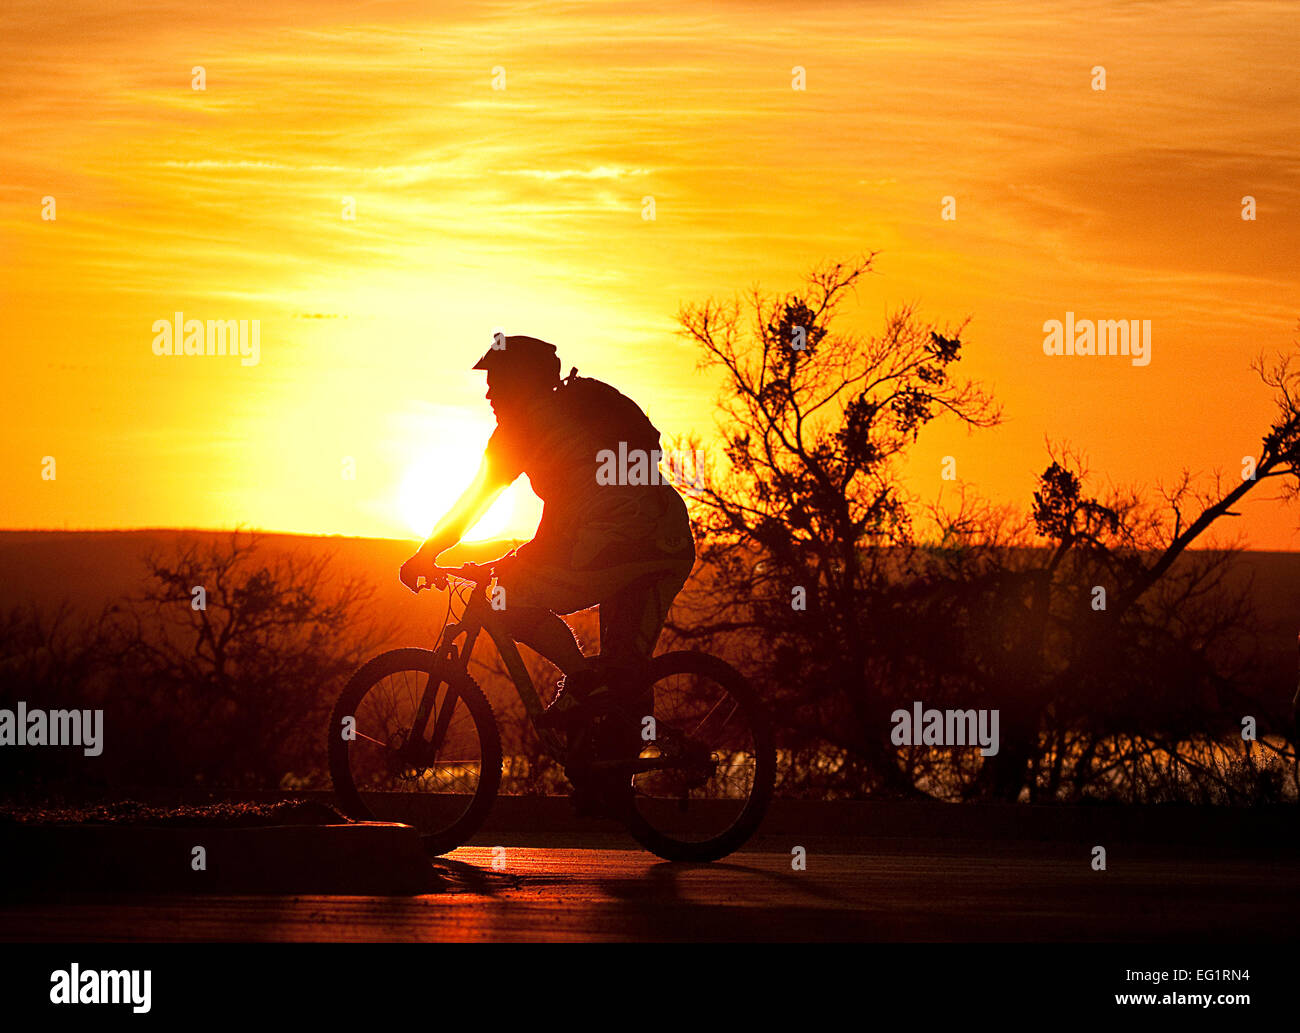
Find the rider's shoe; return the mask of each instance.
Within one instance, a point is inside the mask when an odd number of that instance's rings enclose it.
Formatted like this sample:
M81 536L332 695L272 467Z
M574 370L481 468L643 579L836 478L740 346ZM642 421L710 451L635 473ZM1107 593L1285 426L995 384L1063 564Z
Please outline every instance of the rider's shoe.
M591 710L591 704L600 702L609 697L613 691L604 672L594 667L589 667L565 676L559 681L557 694L535 722L538 728L563 729L581 721Z

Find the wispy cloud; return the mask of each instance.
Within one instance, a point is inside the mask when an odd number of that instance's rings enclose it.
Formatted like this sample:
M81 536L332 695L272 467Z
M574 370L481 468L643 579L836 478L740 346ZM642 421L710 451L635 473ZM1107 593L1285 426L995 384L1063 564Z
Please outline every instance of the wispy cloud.
M973 313L984 337L966 351L972 371L998 382L1017 419L993 444L1003 457L990 490L1020 491L1026 464L1059 418L1057 372L1034 366L1025 330L1077 297L1155 308L1163 333L1146 383L1179 375L1116 416L1105 383L1072 384L1071 401L1095 421L1079 431L1106 442L1168 424L1240 372L1249 355L1202 340L1207 319L1234 320L1253 348L1288 328L1300 277L1300 156L1291 4L1262 2L1102 6L1066 0L1025 7L946 0L915 7L893 3L545 4L236 0L212 9L172 0L136 6L99 0L10 0L0 41L0 140L7 168L0 187L0 277L20 381L30 385L9 413L19 450L47 450L64 435L165 444L193 433L193 412L236 414L251 441L289 443L249 457L248 505L295 460L306 469L318 443L298 430L327 411L340 445L363 449L373 414L416 369L425 384L498 324L562 340L565 356L659 400L672 427L711 429L710 389L670 330L680 303L760 282L783 287L821 258L881 247L880 273L862 291L862 330L891 302L915 299L940 317ZM182 308L260 313L267 336L257 378L152 363L137 334L158 314ZM275 513L297 513L302 530L376 530L328 485L292 480ZM142 502L134 522L201 523L202 470L192 462ZM1185 445L1214 447L1234 432L1225 422L1190 442L1173 430L1117 474L1178 466ZM106 362L136 404L82 417L103 391ZM15 521L63 520L45 494L19 492ZM105 493L106 469L65 518L86 524ZM478 405L477 385L451 377L436 388ZM1107 91L1089 89L1090 68L1107 67ZM1259 219L1239 219L1242 196L1257 197ZM956 198L957 220L938 219L943 197ZM57 222L39 218L45 196L57 199ZM793 67L805 69L807 90L791 90ZM204 66L206 90L191 89L193 67ZM643 197L654 198L656 219L643 219Z

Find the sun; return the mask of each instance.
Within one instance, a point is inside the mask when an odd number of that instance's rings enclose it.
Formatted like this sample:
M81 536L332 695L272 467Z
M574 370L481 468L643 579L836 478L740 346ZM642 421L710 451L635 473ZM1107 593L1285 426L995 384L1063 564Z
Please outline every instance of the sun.
M418 536L427 537L439 519L449 510L472 480L477 470L480 457L476 454L444 453L423 456L410 467L399 488L397 506L402 518ZM516 487L512 486L503 493L476 524L469 529L462 540L468 542L483 541L501 537L510 523L514 510Z

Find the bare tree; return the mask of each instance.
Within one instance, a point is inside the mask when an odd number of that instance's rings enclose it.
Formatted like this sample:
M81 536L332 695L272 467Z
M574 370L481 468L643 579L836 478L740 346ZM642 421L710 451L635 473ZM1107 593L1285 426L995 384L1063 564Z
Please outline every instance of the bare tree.
M785 727L830 743L810 746L801 764L819 768L828 787L874 775L897 791L912 791L911 782L888 759L888 685L905 673L881 668L882 652L872 647L879 632L898 624L899 602L886 592L912 548L911 506L899 480L899 465L927 423L945 414L973 429L997 424L1000 414L989 396L974 383L952 377L964 324L953 329L922 322L909 307L890 315L880 336L864 337L838 329L836 317L844 297L870 268L873 255L847 263L830 263L812 271L799 291L773 296L754 289L745 299L688 306L679 315L682 332L701 347L703 368L721 368L726 381L718 406L725 425L726 472L713 463L693 497L693 518L706 574L670 630L683 639L708 639L739 631Z
M344 680L389 632L365 618L374 587L360 578L336 579L329 556L269 555L260 536L236 532L220 542L184 544L167 554L147 557L148 582L141 596L123 609L120 626L120 660L146 691L139 693L139 721L154 728L153 758L203 781L275 789L283 780L323 771L322 720Z
M1136 488L1089 495L1082 457L1052 447L1028 513L961 495L955 508L923 507L900 488L899 467L926 424L946 414L973 430L997 424L1001 412L978 385L954 377L965 323L951 330L923 322L907 307L889 317L881 335L864 338L838 330L839 304L872 265L872 255L816 268L797 292L773 296L754 289L745 298L687 306L679 313L680 331L702 349L701 366L724 372L720 401L726 465L715 461L690 497L702 565L669 626L675 637L742 655L783 728L790 765L784 790L829 795L875 791L1009 799L1077 797L1149 775L1154 765L1197 771L1205 779L1240 777L1204 759L1245 703L1284 727L1250 688L1255 675L1240 645L1252 621L1245 586L1231 582L1234 548L1188 549L1262 481L1282 477L1284 499L1297 494L1300 379L1287 356L1254 366L1276 393L1277 416L1264 437L1252 479L1200 486L1188 471L1155 501ZM1002 749L985 760L968 750L896 751L888 740L891 710L920 698L937 705L988 706L1002 712Z

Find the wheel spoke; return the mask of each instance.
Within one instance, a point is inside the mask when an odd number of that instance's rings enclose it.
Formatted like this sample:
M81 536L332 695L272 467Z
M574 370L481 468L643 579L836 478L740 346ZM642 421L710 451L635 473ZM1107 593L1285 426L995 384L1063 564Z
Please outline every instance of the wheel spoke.
M766 721L744 687L742 678L726 665L700 654L682 653L656 659L659 670L653 681L656 740L643 751L643 759L656 761L654 770L642 771L631 778L634 817L629 827L641 842L662 856L683 859L711 859L733 850L753 831L770 795L775 760Z
M377 665L372 676L360 684L350 683L331 720L336 728L342 715L353 718L355 735L349 740L330 735L331 772L342 803L357 817L413 824L438 852L460 844L482 820L498 788L501 772L499 737L489 708L477 686L461 672L445 673L422 664L434 663L423 650L398 650L372 661L353 680ZM426 691L433 693L423 735L415 736L416 718ZM409 657L418 664L400 663Z

